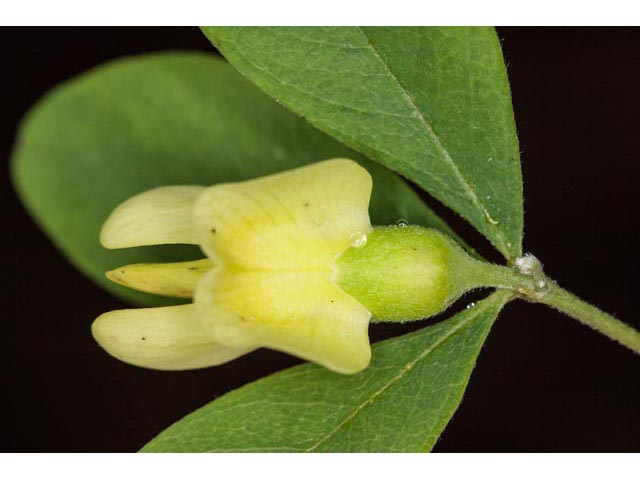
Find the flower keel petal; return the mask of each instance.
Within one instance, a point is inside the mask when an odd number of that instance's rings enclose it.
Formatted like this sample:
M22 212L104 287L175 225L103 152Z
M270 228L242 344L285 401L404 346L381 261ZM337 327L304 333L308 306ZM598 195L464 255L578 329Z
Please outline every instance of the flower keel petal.
M106 273L107 278L118 284L134 289L146 292L170 297L185 298L192 298L197 284L201 277L213 267L212 262L208 259L194 261L171 263L147 264L132 264L115 269Z

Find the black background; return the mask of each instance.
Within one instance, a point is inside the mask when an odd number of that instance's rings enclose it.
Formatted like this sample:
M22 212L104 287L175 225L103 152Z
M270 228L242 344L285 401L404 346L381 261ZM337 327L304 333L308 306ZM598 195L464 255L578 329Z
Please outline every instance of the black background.
M1 204L3 218L0 257L3 274L0 354L2 358L0 451L134 451L169 424L217 396L266 374L299 362L290 356L262 350L218 368L176 373L150 371L128 366L109 357L93 342L88 326L99 313L124 306L73 269L27 216L10 185L7 168L16 126L22 115L50 87L104 61L124 55L168 49L198 49L215 52L198 29L175 28L0 29L1 152L5 162ZM525 248L544 260L548 274L568 288L640 329L637 304L638 248L638 174L640 111L640 29L528 28L498 28L508 65L521 146L525 187L526 227ZM436 447L438 451L640 451L640 357L544 306L515 302L505 308L486 343L462 403ZM494 260L499 260L484 240L450 212L437 208L469 241ZM374 340L405 330L398 327L373 327Z

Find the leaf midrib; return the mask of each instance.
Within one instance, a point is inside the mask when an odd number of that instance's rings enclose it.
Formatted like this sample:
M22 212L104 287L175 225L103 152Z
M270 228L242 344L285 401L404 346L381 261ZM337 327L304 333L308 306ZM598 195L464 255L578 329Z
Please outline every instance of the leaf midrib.
M497 228L497 222L492 218L487 209L474 189L464 176L430 123L429 123L411 95L391 69L389 65L373 45L366 33L361 27L355 27L365 40L369 49L401 91L402 95L424 128L434 145L441 154L443 158L451 168L459 182L461 183L468 197L471 201L480 211L483 215L488 226L495 232L496 236L500 243L499 248L509 252L508 243L501 229Z
M500 292L497 292L486 299L485 304L466 320L458 324L445 335L401 369L399 373L390 379L375 392L354 408L352 412L331 431L317 442L305 450L307 452L313 452L321 445L325 443L341 430L344 426L352 420L363 410L370 405L380 396L408 373L423 359L455 334L465 327L471 322L479 317L483 313L500 301L501 297Z
M497 249L507 257L512 255L511 249L503 231L498 226L499 222L492 217L487 208L473 187L462 174L457 164L444 145L439 136L419 108L411 95L391 69L389 65L373 45L362 27L354 27L364 38L366 45L362 48L370 50L375 58L387 73L391 80L396 84L413 115L420 123L438 151L441 157L448 165L464 191L465 195L480 213L486 226L495 233L490 239ZM239 50L235 50L236 54L241 57L254 68L281 85L297 90L306 95L318 98L327 103L333 103L326 98L318 96L306 90L302 90L296 85L287 83L253 61L246 55ZM384 153L398 159L404 164L403 160L390 152L386 151ZM355 107L339 104L340 107L360 111ZM309 42L309 39L298 39L299 41ZM257 27L265 30L274 31L265 27ZM391 111L385 114L392 115ZM352 145L357 150L362 150Z

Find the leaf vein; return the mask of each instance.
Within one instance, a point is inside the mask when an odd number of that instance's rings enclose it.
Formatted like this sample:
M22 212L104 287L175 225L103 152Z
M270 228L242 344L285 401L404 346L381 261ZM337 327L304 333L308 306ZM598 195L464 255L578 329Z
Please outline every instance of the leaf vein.
M494 306L497 301L495 295L488 298L482 308L478 308L471 317L461 322L444 335L444 336L419 355L411 362L404 366L399 373L390 379L385 383L374 393L354 408L353 412L349 415L332 430L330 432L307 449L306 452L311 452L334 436L338 432L349 422L376 399L413 369L419 362L436 349L452 336L466 326L480 315L490 308ZM493 301L488 300L493 299Z
M356 28L364 38L370 50L387 72L390 77L397 85L405 99L424 128L437 150L439 150L445 160L450 166L455 175L459 180L472 203L482 212L488 224L494 231L501 244L500 247L509 252L508 243L501 229L497 227L498 222L492 218L488 210L472 186L463 175L458 166L451 156L431 124L427 120L411 95L390 68L387 63L373 45L365 32L359 27Z

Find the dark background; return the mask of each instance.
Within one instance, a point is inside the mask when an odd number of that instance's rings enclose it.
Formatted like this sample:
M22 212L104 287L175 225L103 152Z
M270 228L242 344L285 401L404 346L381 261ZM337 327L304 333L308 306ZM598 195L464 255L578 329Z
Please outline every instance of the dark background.
M10 185L7 168L16 125L28 108L52 86L104 61L124 55L168 49L198 49L216 52L196 28L86 28L82 29L0 29L1 106L0 151L4 161L1 207L3 216L0 259L3 270L1 333L1 451L134 451L168 425L217 396L269 373L299 362L290 356L262 350L218 368L175 373L151 371L128 366L109 357L93 342L88 325L100 313L124 306L73 269L27 216ZM528 28L498 28L509 70L521 146L525 185L526 229L525 248L544 260L548 273L569 289L640 329L637 304L638 248L638 174L640 111L640 29ZM514 302L501 314L483 350L461 406L436 447L436 451L640 451L640 357L544 306ZM437 208L481 252L498 261L484 240L450 212ZM374 339L404 331L399 327L371 327Z

